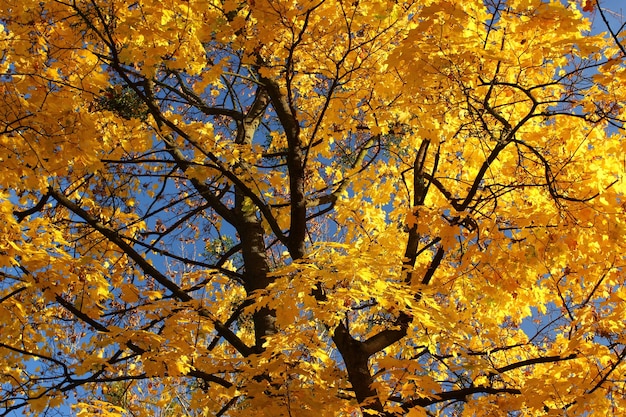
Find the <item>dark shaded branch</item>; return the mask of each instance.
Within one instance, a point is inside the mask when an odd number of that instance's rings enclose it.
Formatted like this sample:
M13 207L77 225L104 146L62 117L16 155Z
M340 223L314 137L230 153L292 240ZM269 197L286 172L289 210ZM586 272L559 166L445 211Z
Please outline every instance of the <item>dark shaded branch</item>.
M0 342L0 349L6 349L13 352L18 353L21 355L28 356L42 360L48 361L53 363L59 366L63 369L63 373L65 376L70 375L69 370L66 364L60 361L53 357L39 353L27 351L28 350L23 349Z
M587 392L590 394L594 392L602 386L619 365L621 365L626 357L626 349L625 347L618 356L616 361L611 361L613 362L607 371L595 385L592 389Z
M518 362L502 367L494 369L499 373L504 373L512 370L531 365L542 363L556 362L574 359L577 358L577 354L570 354L569 356L563 357L557 355L553 356L542 357L534 358Z
M439 266L444 256L445 252L442 246L439 246L423 278L422 279L422 284L425 285L429 284L436 270Z
M189 178L189 180L199 194L210 204L211 208L225 220L232 225L236 227L237 225L237 219L233 212L213 193L209 187L196 178ZM163 137L167 147L167 150L173 158L180 170L184 173L192 166L192 163L187 160L180 149L175 144L171 137Z
M88 315L77 308L70 302L66 300L60 295L56 295L55 300L62 306L76 317L96 330L100 332L106 333L110 332L108 328L97 321L93 319Z
M623 57L626 57L626 49L621 42L609 23L604 11L600 5L599 0L595 0L596 6L605 25L621 52Z
M154 246L133 238L124 237L124 239L146 248L146 250L177 260L185 264L196 266L212 270L225 275L235 280L240 283L243 283L243 276L237 272L218 266L226 261L219 262L215 265L200 261L195 260L180 256L163 249ZM240 249L239 245L236 245L234 253L235 253ZM198 288L193 287L185 291L192 291Z
M50 188L49 193L55 200L89 224L94 229L103 235L110 241L115 244L128 256L147 274L151 276L164 287L171 291L174 296L182 301L190 301L192 298L153 266L142 256L137 252L119 235L117 231L103 224L95 217L86 211L77 204L70 200L60 192Z
M262 82L266 87L274 109L285 132L288 147L286 160L289 176L290 202L290 219L289 236L286 244L294 261L305 255L304 243L306 238L306 211L304 154L301 148L300 129L295 110L290 104L277 83L271 80L262 78Z
M430 143L430 139L423 139L421 143L413 164L413 212L416 216L413 224L407 225L408 229L408 233L403 265L408 271L405 280L406 283L410 284L413 278L413 269L417 260L419 243L421 237L418 231L419 215L418 211L418 207L423 206L428 189L429 184L425 184L424 167L427 154Z
M103 224L97 219L68 198L60 192L50 188L49 193L57 202L81 218L95 230L97 231L121 249L124 254L134 261L139 268L172 293L174 297L184 302L191 301L192 297L172 281L159 271L146 259L141 255L120 236L117 231ZM209 319L213 324L217 332L245 357L249 355L253 352L244 342L218 320L208 311L201 309L198 314Z
M13 210L13 213L16 217L19 224L27 217L43 209L48 200L50 196L47 192L37 203L36 205L29 209L22 211Z
M386 329L376 334L363 342L362 345L363 350L368 357L382 350L403 338L407 335L406 325L402 325L400 329Z
M496 144L487 158L483 163L480 168L467 194L462 203L458 206L457 211L463 211L469 207L479 189L484 176L491 165L505 148L509 142L501 141Z
M267 250L265 240L265 230L257 212L259 211L268 210L266 217L269 223L274 220L273 214L265 204L250 190L236 184L235 189L235 213L238 219L237 229L241 246L241 250L244 266L244 286L248 296L257 290L264 289L275 279L269 275L270 268L267 257ZM246 146L251 146L258 128L269 104L270 100L267 90L264 86L259 86L256 91L254 100L243 120L238 124L235 143ZM277 333L275 312L265 306L253 311L252 318L255 337L255 351L260 352L264 350L264 346L268 336ZM249 172L249 162L243 159L236 162L235 167L244 172ZM276 224L275 226L281 234L282 233Z
M182 78L178 72L172 72L178 81L181 89L179 90L164 82L159 82L155 81L155 84L162 88L166 89L180 96L181 98L194 106L207 116L225 116L237 121L242 120L244 116L241 112L231 109L212 107L207 105L193 90L186 86Z
M555 200L563 200L573 202L587 202L599 196L599 191L590 196L581 198L568 196L560 193L557 189L556 182L556 175L552 174L552 169L548 161L535 147L528 144L522 140L514 139L510 141L522 146L531 151L539 160L544 167L545 180L550 194ZM604 188L609 189L620 180L615 180Z
M427 397L414 399L406 401L399 397L393 397L389 400L402 403L402 408L406 411L416 407L425 407L442 402L453 401L458 401L465 402L468 396L479 394L488 394L492 395L505 394L521 395L521 390L514 388L497 388L486 386L474 386L456 390L432 394Z
M235 396L228 401L215 415L215 417L220 417L222 416L239 400L240 396Z
M56 300L71 313L79 319L89 325L96 330L100 332L106 333L110 332L108 328L81 311L72 304L64 299L60 295L56 295ZM208 373L195 369L194 370L189 371L187 375L202 379L203 380L209 382L214 382L229 389L233 384L224 379ZM146 351L129 341L126 344L131 350L140 355ZM93 377L82 382L86 383L89 382L94 382ZM121 380L127 380L127 377L121 377Z
M0 299L0 304L12 297L27 289L29 287L18 287L18 288L14 290L5 296L1 298Z
M364 411L371 410L378 415L383 415L383 406L373 385L374 379L370 372L368 364L369 355L365 348L364 343L353 338L344 324L340 323L335 329L333 333L332 338L344 361L348 375L351 384L357 400ZM379 342L371 342L370 349Z

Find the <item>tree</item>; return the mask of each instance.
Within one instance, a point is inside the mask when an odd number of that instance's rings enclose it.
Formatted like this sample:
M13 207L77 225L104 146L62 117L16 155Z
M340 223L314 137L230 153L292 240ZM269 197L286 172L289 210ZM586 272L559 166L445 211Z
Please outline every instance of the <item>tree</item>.
M38 415L70 405L78 415L336 416L515 415L610 415L626 407L626 291L624 287L624 151L623 130L626 69L620 31L596 34L583 12L607 16L599 3L528 0L432 0L426 1L290 0L61 0L57 1L5 0L0 3L2 21L0 215L0 400L5 416L17 411Z

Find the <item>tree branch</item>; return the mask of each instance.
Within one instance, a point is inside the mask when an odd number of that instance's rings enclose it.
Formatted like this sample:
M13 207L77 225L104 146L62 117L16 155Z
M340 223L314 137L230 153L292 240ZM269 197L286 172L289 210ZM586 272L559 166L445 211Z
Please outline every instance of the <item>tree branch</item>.
M181 301L186 302L194 299L158 270L147 260L130 246L115 230L103 224L97 219L68 198L59 191L49 188L49 193L55 200L89 224L94 229L120 248L124 254L134 261L144 273L148 274L160 284L171 292L173 296ZM217 332L244 356L248 356L253 353L252 349L248 347L245 343L211 314L206 310L202 309L197 312L207 318L214 324Z

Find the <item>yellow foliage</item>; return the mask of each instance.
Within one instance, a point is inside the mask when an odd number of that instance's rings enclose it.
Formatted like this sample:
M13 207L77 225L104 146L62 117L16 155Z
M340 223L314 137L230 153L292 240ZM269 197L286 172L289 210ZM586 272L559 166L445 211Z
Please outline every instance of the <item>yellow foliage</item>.
M590 415L615 415L625 408L626 338L625 244L626 206L624 115L626 65L622 35L612 27L615 14L593 1L483 0L364 1L316 0L82 0L58 2L4 0L0 5L0 288L0 403L9 411L38 415L70 404L77 416L279 416Z

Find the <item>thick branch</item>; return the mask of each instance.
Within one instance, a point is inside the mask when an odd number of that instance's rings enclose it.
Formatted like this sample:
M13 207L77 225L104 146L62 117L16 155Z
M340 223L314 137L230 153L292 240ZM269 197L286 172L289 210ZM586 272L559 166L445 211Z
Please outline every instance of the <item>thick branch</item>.
M352 385L357 400L364 410L371 410L382 415L383 410L383 406L378 397L376 389L373 387L374 379L370 372L368 364L369 355L365 348L363 343L353 338L344 324L340 323L335 330L332 337L334 342L342 356L348 373L349 380Z
M50 195L47 193L38 201L36 205L29 209L22 211L13 210L13 213L16 217L19 224L27 217L43 209Z
M557 355L555 356L551 356L534 358L518 362L502 367L494 369L499 373L502 373L523 367L536 364L543 363L556 362L574 359L578 356L575 354L570 354L569 356L563 357Z
M260 219L257 214L257 209L262 209L265 205L256 204L251 197L250 193L236 185L235 190L235 213L238 219L238 230L245 270L244 277L245 288L248 296L257 290L266 288L273 279L269 275L270 268L268 262L265 241L265 232ZM238 125L236 144L251 146L258 127L270 101L266 88L261 86L257 89L254 101L243 119ZM256 351L262 351L265 339L276 332L275 319L275 313L268 308L264 307L254 312L253 317L255 336L255 347ZM248 161L242 160L237 163L237 167L245 172L249 170Z
M391 397L392 401L402 402L402 408L407 411L416 407L425 407L442 402L453 401L466 401L467 396L479 394L489 394L493 395L502 394L510 394L519 395L521 394L521 390L513 388L495 388L487 386L474 386L455 390L433 394L428 397L411 399L413 400L403 402L402 398L396 397Z
M417 211L417 207L423 206L428 189L428 185L425 183L424 168L425 162L430 142L428 139L423 139L413 164L413 210ZM409 284L413 281L413 274L412 269L414 268L418 253L419 242L421 237L418 231L418 225L419 219L415 219L415 223L408 226L408 234L404 257L404 267L408 270L405 282Z
M274 81L267 79L261 79L266 87L274 109L285 132L288 146L287 155L287 164L289 175L290 199L290 231L287 245L293 260L298 259L305 255L304 243L306 236L306 218L305 179L304 154L301 148L300 127L294 110L289 106L287 97L280 90L280 86Z
M401 329L387 329L380 332L371 337L362 343L362 348L365 354L369 356L381 351L404 337L407 333L406 326L401 326Z

